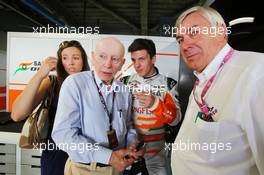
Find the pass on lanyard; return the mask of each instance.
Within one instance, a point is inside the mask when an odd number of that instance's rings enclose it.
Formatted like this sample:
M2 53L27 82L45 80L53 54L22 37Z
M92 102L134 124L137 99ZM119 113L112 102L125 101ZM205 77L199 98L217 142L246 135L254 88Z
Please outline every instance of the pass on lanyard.
M199 79L196 80L195 83L193 90L193 95L196 102L200 109L205 115L207 117L209 117L209 109L208 105L205 100L204 97L207 92L211 86L216 77L217 74L221 71L223 67L231 57L234 51L234 50L232 47L226 55L224 59L219 66L216 72L207 82L203 90L202 89L201 98L201 103L196 99L195 95L196 85L197 87L199 83Z
M104 108L105 112L106 112L108 117L109 117L109 125L110 123L109 127L109 131L110 130L114 129L112 127L113 116L114 106L115 94L116 96L115 92L113 92L112 107L112 111L110 112L107 107L106 103L100 90L97 84L95 79L94 72L92 72L94 82L96 86L99 96L101 102Z
M109 146L109 148L113 149L117 148L119 144L118 141L116 133L116 130L112 127L113 117L114 106L115 92L113 92L112 109L111 114L107 107L106 103L100 90L97 84L95 79L94 72L92 72L94 82L97 88L98 93L100 98L100 100L103 106L105 111L107 114L109 118L109 130L107 131L107 135Z

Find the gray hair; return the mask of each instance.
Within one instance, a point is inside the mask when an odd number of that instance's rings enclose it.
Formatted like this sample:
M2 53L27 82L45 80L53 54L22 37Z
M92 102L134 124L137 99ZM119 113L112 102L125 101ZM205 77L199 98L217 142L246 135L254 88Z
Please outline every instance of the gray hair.
M195 6L189 9L188 9L181 14L176 21L175 27L178 28L179 28L181 24L186 17L192 13L197 12L201 15L206 18L211 25L212 27L216 27L220 25L224 25L222 26L226 27L225 21L224 20L220 14L214 9L209 7Z

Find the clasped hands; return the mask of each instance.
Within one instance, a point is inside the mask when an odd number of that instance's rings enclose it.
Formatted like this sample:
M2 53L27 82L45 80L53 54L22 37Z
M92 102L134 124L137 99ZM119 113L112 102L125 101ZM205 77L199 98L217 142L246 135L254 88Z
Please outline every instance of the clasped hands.
M134 161L138 160L141 156L142 157L145 151L144 148L142 148L138 151L137 152L136 148L139 142L137 141L134 143L129 147L125 149L120 149L112 152L112 154L110 160L110 165L116 169L116 170L120 172L124 171L127 167L134 163Z

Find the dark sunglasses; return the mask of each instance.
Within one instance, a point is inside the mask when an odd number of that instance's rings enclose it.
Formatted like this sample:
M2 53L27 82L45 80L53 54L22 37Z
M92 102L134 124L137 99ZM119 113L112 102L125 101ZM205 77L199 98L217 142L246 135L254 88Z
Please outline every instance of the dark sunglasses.
M81 45L78 41L74 40L70 40L72 41L62 41L64 42L60 43L59 48L73 46L81 46Z

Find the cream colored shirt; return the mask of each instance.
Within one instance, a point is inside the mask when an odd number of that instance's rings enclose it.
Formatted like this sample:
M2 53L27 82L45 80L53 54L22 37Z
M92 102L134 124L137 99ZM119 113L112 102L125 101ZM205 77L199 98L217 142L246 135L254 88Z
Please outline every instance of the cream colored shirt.
M193 94L190 95L188 106L183 123L174 144L172 146L172 160L171 164L174 175L202 175L206 174L221 175L264 175L264 70L264 54L249 52L234 51L232 57L224 66L221 72L217 75L216 79L206 94L205 99L209 106L217 110L216 114L213 117L215 122L208 122L196 117L200 110L194 99ZM203 72L199 74L195 73L200 82L195 91L195 95L200 101L201 93L207 81L216 71L219 65L231 47L227 44L216 56Z

